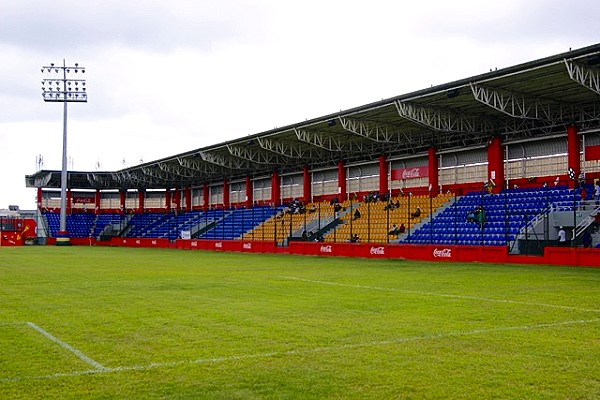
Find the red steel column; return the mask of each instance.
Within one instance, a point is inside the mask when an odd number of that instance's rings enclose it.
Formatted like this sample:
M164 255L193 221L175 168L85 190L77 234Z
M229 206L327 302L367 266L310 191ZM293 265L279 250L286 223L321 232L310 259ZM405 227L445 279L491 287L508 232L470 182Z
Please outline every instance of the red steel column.
M123 214L125 213L125 207L126 191L122 190L119 192L120 198L120 213Z
M312 186L310 173L308 164L303 167L303 201L306 202L311 202L312 200Z
M139 189L138 192L138 206L137 213L141 214L144 212L144 208L145 192L143 189Z
M570 188L574 188L577 177L578 178L581 171L580 166L581 162L580 157L580 139L578 133L578 127L575 125L569 125L567 128L568 164L568 168L573 168L575 175L575 179L569 179L568 184Z
M210 200L209 197L210 196L209 191L209 187L207 182L206 181L203 185L203 208L205 211L209 209Z
M435 194L439 192L439 166L436 147L431 146L428 150L428 166L429 184L431 187L432 194Z
M495 185L492 190L493 193L499 193L504 186L505 175L504 174L504 154L502 142L499 136L495 136L488 144L488 182L493 181Z
M230 193L229 184L228 180L224 180L223 183L223 205L225 209L228 209L230 206Z
M171 194L170 189L166 189L165 194L165 208L167 212L170 211L171 207Z
M188 212L192 210L192 194L191 187L186 187L185 190L185 211Z
M277 206L281 204L280 195L280 178L277 170L274 170L272 175L271 184L271 192L272 196L271 198L271 202L273 206Z
M339 200L342 201L346 200L347 196L346 177L346 170L343 161L340 160L337 165L338 169L338 192Z
M42 206L43 192L41 187L38 187L37 190L37 197L36 202L38 211L42 209Z
M384 154L379 156L379 190L380 194L388 193L389 188L388 181L388 165L386 157Z
M246 200L246 207L248 208L252 207L253 203L253 185L250 176L246 176L245 184Z
M101 194L99 189L96 189L95 196L95 203L94 201L95 208L95 214L98 215L100 214L101 198Z
M67 215L71 215L72 211L72 192L70 188L67 189L66 198L66 213Z
M176 212L179 212L181 209L181 190L178 188L177 187L174 191L173 198L174 196L173 203L175 203L175 207Z

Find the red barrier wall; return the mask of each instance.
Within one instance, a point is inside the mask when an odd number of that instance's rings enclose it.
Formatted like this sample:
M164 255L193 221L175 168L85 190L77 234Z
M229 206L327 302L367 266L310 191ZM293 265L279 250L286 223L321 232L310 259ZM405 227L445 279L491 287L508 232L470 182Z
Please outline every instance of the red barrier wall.
M0 246L2 247L15 246L21 246L24 244L23 239L20 233L21 232L7 231L2 231L0 237Z
M179 239L172 243L167 239L145 238L112 238L109 246L135 247L174 248L184 250L200 250L260 253L278 253L302 255L352 257L391 259L402 259L447 262L470 262L559 265L570 266L585 266L600 267L600 249L589 249L562 247L547 247L542 256L509 255L507 246L473 246L393 244L393 245L345 243L311 242L290 242L289 247L285 248L276 247L272 241L207 240L187 240ZM104 245L92 238L71 238L71 245ZM54 238L47 238L47 245L55 244Z

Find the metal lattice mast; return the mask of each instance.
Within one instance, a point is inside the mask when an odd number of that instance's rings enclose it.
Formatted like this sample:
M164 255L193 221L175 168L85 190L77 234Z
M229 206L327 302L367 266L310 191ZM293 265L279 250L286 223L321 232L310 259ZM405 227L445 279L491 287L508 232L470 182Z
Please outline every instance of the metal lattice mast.
M87 102L87 96L86 83L85 79L70 78L71 74L85 73L85 68L80 66L76 63L72 66L67 66L63 58L63 66L56 66L53 62L48 66L43 66L41 70L43 75L49 77L42 80L42 96L45 102L63 102L63 132L62 155L61 186L61 198L59 231L57 239L57 244L69 244L69 238L66 223L66 209L67 173L67 103L72 102Z

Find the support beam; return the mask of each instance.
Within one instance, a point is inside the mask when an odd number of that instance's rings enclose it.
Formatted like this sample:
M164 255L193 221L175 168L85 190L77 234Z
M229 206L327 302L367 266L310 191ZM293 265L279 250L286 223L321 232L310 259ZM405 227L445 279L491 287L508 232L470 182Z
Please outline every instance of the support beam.
M575 125L569 125L567 128L567 148L568 168L572 168L574 172L574 179L570 179L568 184L570 188L574 188L576 185L575 183L579 176L581 169L580 148L581 144L580 140L578 127Z
M341 126L347 131L354 134L371 140L380 143L405 143L411 141L411 135L394 126L377 122L365 120L358 120L340 116L339 119Z
M570 78L581 85L594 92L600 95L600 69L593 67L586 66L576 63L571 60L565 60L565 65Z
M231 155L249 161L253 163L266 165L271 164L281 164L283 163L280 158L273 153L269 153L261 151L255 149L251 150L247 147L243 147L231 145L226 145L228 150Z
M321 132L311 131L300 129L294 128L294 132L295 132L298 139L303 142L308 143L316 147L332 152L344 152L350 150L349 142L343 141L338 137L334 137L333 135L320 133Z
M312 147L304 146L300 144L293 144L269 138L257 138L257 141L260 147L268 151L270 151L282 156L294 159L310 159L323 157L323 151L320 151Z
M228 169L235 170L249 169L249 163L236 159L232 157L226 157L220 154L212 152L202 151L198 153L203 161L217 165Z
M436 131L451 132L458 132L481 133L493 131L494 125L491 121L474 116L461 114L451 110L431 107L427 107L416 104L399 101L395 102L398 113L401 117Z
M505 114L515 118L542 120L552 121L554 122L570 118L571 113L568 111L573 108L568 105L538 98L530 97L520 93L503 89L493 88L475 84L471 84L471 89L474 97L477 101Z
M311 180L310 169L308 165L304 165L303 168L303 198L304 202L312 202L312 185Z
M174 175L181 178L193 178L197 176L187 169L181 167L181 166L177 164L162 162L158 162L158 166L160 170L168 174Z

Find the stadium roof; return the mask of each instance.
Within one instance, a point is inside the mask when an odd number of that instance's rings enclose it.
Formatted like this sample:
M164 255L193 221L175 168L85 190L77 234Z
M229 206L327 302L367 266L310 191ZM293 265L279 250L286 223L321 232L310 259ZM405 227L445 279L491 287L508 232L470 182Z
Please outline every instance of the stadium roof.
M301 171L305 164L312 169L333 167L342 159L346 164L376 159L381 154L397 158L425 154L430 146L434 146L441 152L484 146L491 137L499 135L505 143L543 138L565 133L567 124L577 124L581 132L600 129L600 43L591 46L452 82L409 93L309 120L224 142L112 172L69 172L69 187L81 189L122 189L181 188L209 182L266 176L277 170L281 173ZM60 188L60 171L43 170L26 176L26 187Z

